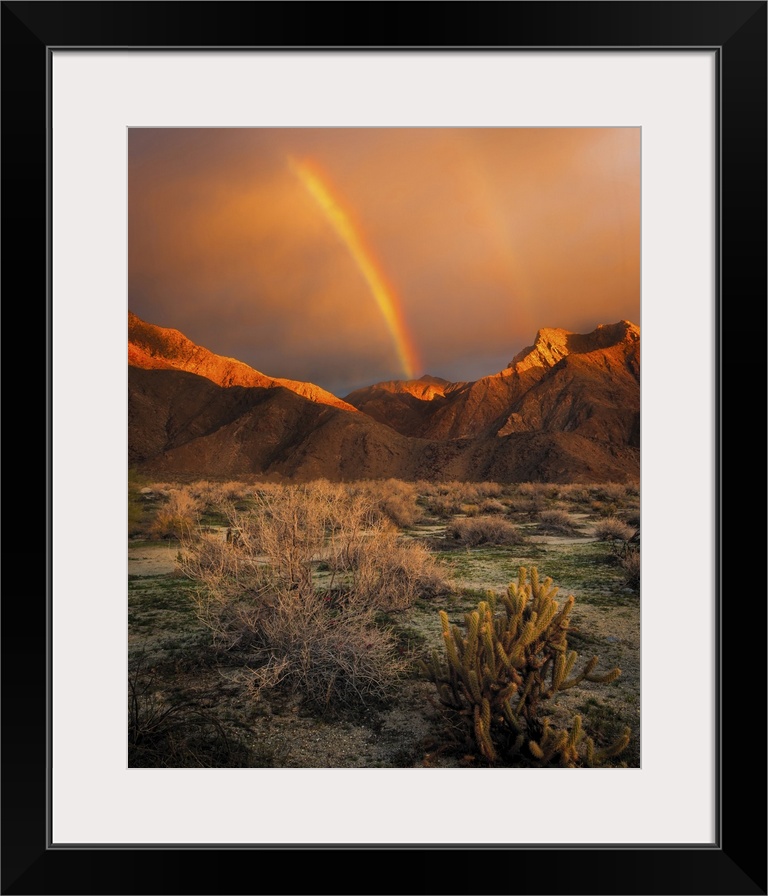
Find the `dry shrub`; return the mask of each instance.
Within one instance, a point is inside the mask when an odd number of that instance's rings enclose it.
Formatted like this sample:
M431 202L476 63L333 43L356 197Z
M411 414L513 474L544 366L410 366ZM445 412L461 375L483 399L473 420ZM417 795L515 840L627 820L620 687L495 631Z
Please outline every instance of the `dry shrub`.
M630 544L620 561L621 566L625 570L627 577L625 581L625 585L635 588L639 587L641 571L640 548Z
M249 498L252 491L252 486L242 481L235 480L223 483L222 485L225 501L240 502Z
M508 507L501 501L493 497L484 499L479 507L480 513L484 514L505 513Z
M488 481L475 484L475 490L478 497L483 498L497 498L501 496L503 492L503 487L501 483Z
M149 533L156 538L172 538L181 539L190 534L197 524L202 507L199 499L195 498L188 487L180 487L169 492L166 502L157 511Z
M517 484L514 488L513 493L523 497L538 497L544 499L556 499L560 494L562 486L556 483L540 482L524 482Z
M514 545L523 543L525 538L518 528L507 520L489 516L454 521L446 528L446 537L455 539L468 546L489 545Z
M460 513L468 517L472 517L477 516L480 512L480 505L476 503L471 503L467 504L460 504Z
M452 499L459 504L475 502L479 497L479 492L476 484L457 481L451 481L443 484L443 493L447 497Z
M614 501L605 501L597 499L599 500L593 500L590 507L592 514L604 518L615 517L619 511L619 505Z
M224 502L224 490L221 483L204 480L199 480L190 484L188 488L191 495L198 500L204 505L216 505Z
M364 704L387 695L406 667L406 660L398 655L394 638L389 631L376 625L374 608L361 606L359 602L347 601L342 607L332 605L320 594L315 592L283 591L276 595L275 605L261 620L258 636L262 665L277 664L280 670L280 681L315 706L325 708Z
M261 482L249 489L248 497L266 497L264 496L278 497L283 491L285 486L278 483L268 482Z
M635 529L619 518L614 516L610 516L598 522L595 528L595 535L599 541L612 541L616 540L628 542L635 533Z
M199 532L185 537L177 557L177 564L181 572L199 585L192 594L197 618L211 631L215 645L226 649L243 648L250 644L259 626L259 614L269 606L268 592L272 584L267 566L243 544L226 540L220 536Z
M391 531L378 530L362 543L356 553L354 564L351 569L352 579L352 588L357 600L384 610L401 610L412 606L417 598L432 598L439 594L446 594L452 590L452 586L442 573L435 559L426 547L417 542L404 540Z
M611 482L606 482L594 487L593 492L593 496L599 499L611 502L620 502L626 498L627 494L627 485L623 483Z
M542 530L549 533L569 535L575 533L575 525L570 515L566 511L555 509L542 511L539 515L539 525Z
M574 483L561 486L559 494L561 499L565 500L578 505L590 505L592 498L590 488L582 484Z
M197 613L222 648L246 652L254 696L271 687L288 687L301 695L311 704L327 708L346 706L386 695L403 670L406 658L400 656L391 632L376 623L376 614L382 606L400 608L436 586L434 559L419 544L403 542L388 523L377 518L370 505L341 485L317 482L258 490L254 495L255 508L244 513L229 505L225 510L230 523L226 539L194 531L185 538L178 558L182 571L200 585L195 594ZM330 591L320 591L312 571L324 560L334 571ZM340 597L333 587L337 573Z
M425 504L428 511L439 518L448 519L461 512L462 503L458 499L452 496L444 495L435 495L427 498Z
M525 514L532 517L536 515L546 507L546 502L543 496L536 494L514 494L508 501L508 512L514 514Z
M383 499L380 503L379 508L384 515L396 525L401 528L407 528L416 525L423 517L420 509L417 505L416 495L394 494Z
M392 479L385 481L371 481L361 482L348 486L350 496L365 503L375 515L390 521L400 528L412 527L421 520L423 515L417 503L419 494L414 484Z
M505 490L499 482L471 482L449 481L450 482L439 483L420 491L421 495L444 497L450 500L456 506L463 504L478 504L487 498L499 498Z

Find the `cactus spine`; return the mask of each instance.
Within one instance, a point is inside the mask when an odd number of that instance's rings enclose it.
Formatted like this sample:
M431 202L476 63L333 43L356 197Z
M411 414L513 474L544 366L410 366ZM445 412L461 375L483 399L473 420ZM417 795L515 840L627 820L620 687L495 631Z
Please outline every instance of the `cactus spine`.
M593 766L619 755L628 745L631 733L627 728L614 744L597 751L591 738L585 736L580 715L574 718L570 728L554 729L548 720L540 717L542 702L583 682L610 683L620 675L618 667L602 674L594 671L599 661L596 656L587 661L581 671L574 673L579 654L568 650L567 633L575 598L571 595L561 604L554 600L559 590L548 577L540 580L537 568L520 567L517 582L512 582L502 596L489 591L475 609L465 614L463 629L451 623L446 611L439 611L446 654L442 660L435 651L429 663L423 663L423 672L435 683L440 700L447 709L466 720L465 726L483 757L491 763L519 759L538 765L557 764L566 767Z

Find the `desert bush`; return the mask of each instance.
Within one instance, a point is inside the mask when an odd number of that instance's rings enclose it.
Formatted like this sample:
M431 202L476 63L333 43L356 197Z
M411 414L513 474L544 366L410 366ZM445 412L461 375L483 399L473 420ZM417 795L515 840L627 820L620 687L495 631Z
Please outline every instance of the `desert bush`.
M619 503L625 499L627 495L627 485L623 483L613 482L606 482L595 486L593 490L593 497L610 502Z
M424 502L426 508L428 512L442 519L448 519L461 512L462 505L460 499L454 496L443 495L427 496Z
M165 502L157 511L150 530L152 536L156 538L170 538L181 539L191 533L196 525L202 508L201 502L193 496L188 487L177 487L170 491Z
M507 505L496 498L491 497L483 500L479 506L479 512L483 514L495 514L499 513L504 514L507 510Z
M224 498L224 490L221 483L213 482L206 480L198 480L189 484L189 491L193 498L198 499L203 505L223 503Z
M428 599L452 591L452 586L442 572L435 559L426 547L416 541L405 541L394 532L385 529L373 532L357 545L355 551L345 553L352 561L349 567L351 578L348 589L355 593L355 599L383 610L401 610L412 606L418 597Z
M253 491L253 487L245 482L237 480L232 480L221 484L221 487L225 501L236 503L244 501L249 499Z
M589 506L592 500L592 495L589 487L585 485L576 483L561 485L559 495L562 500L566 500L574 504L579 505Z
M448 498L457 507L463 504L478 504L488 498L499 498L504 492L504 486L500 483L491 481L481 482L463 482L453 480L418 489L421 495L429 497L441 497Z
M476 503L461 503L459 513L467 517L472 517L477 516L480 512L480 505Z
M561 605L555 600L558 590L549 578L540 581L536 568L520 568L518 577L499 598L492 592L464 617L464 628L451 624L446 611L439 611L445 647L444 658L433 652L430 662L422 664L422 671L435 685L454 735L477 750L490 763L542 766L557 765L568 768L600 765L617 756L628 746L631 733L628 727L614 743L598 748L592 738L585 736L581 716L575 716L569 726L555 727L542 708L559 693L587 681L608 684L621 675L618 667L600 675L594 671L599 659L594 655L579 672L574 672L579 654L568 649L567 634L574 598L572 594Z
M546 532L552 533L569 535L575 533L575 524L568 512L557 509L552 509L539 512L539 524L541 529Z
M446 536L459 541L463 544L470 546L489 545L520 544L524 542L525 538L518 528L513 524L504 519L489 516L468 519L457 519L446 528Z
M615 517L619 511L619 505L614 501L606 501L598 499L592 501L590 505L590 510L592 515L604 518Z
M541 495L533 493L531 494L515 494L510 497L508 501L508 512L512 514L517 514L526 515L532 518L538 515L546 506L546 499Z
M358 601L345 601L342 606L331 604L321 592L281 591L276 596L270 612L261 616L258 637L260 666L278 663L281 670L281 682L314 706L322 709L346 707L385 697L406 668L406 660L397 653L397 645L390 631L375 624L375 609Z
M603 541L629 541L635 533L635 529L619 518L614 516L610 516L603 519L598 522L595 527L595 535L598 540Z
M524 497L538 497L547 500L557 498L560 492L561 486L555 483L539 482L529 482L518 483L515 488L515 494Z
M392 479L385 481L375 481L357 482L348 486L350 496L367 504L373 514L390 521L400 528L410 527L419 522L423 515L418 503L418 492L414 484Z
M504 490L502 484L497 482L488 481L475 484L475 491L478 498L497 498L501 496Z
M238 511L232 504L225 508L229 525L226 539L199 532L186 536L179 554L180 569L200 586L192 593L198 618L210 629L217 644L225 649L245 651L253 679L253 693L277 686L294 690L314 706L332 709L386 695L404 669L407 658L400 655L391 632L376 622L380 608L400 608L436 586L436 566L423 547L400 539L391 524L377 516L370 504L340 485L318 482L256 491L252 510ZM320 590L313 572L321 561L333 572L328 589Z
M628 548L619 561L626 574L625 584L630 587L635 588L639 587L641 575L641 560L639 547L632 545L628 545Z

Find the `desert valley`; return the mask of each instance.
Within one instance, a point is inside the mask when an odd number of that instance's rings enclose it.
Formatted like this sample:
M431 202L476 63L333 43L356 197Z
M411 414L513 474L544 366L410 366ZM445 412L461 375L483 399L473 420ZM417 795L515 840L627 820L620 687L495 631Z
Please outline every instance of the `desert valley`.
M342 395L210 352L175 329L160 327L128 313L129 619L129 760L132 767L433 767L640 766L640 330L628 320L604 323L586 334L541 327L504 367L472 381L452 382L436 374L373 383Z

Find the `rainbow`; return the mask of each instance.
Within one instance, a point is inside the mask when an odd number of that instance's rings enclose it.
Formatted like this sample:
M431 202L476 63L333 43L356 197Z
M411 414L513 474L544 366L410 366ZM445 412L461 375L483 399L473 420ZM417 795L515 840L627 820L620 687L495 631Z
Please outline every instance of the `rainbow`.
M403 373L407 379L412 379L421 366L417 351L408 332L400 304L393 290L388 284L362 234L359 227L354 224L350 216L334 197L327 182L314 167L305 162L299 162L289 157L290 168L321 209L326 219L348 251L368 286L386 323Z

